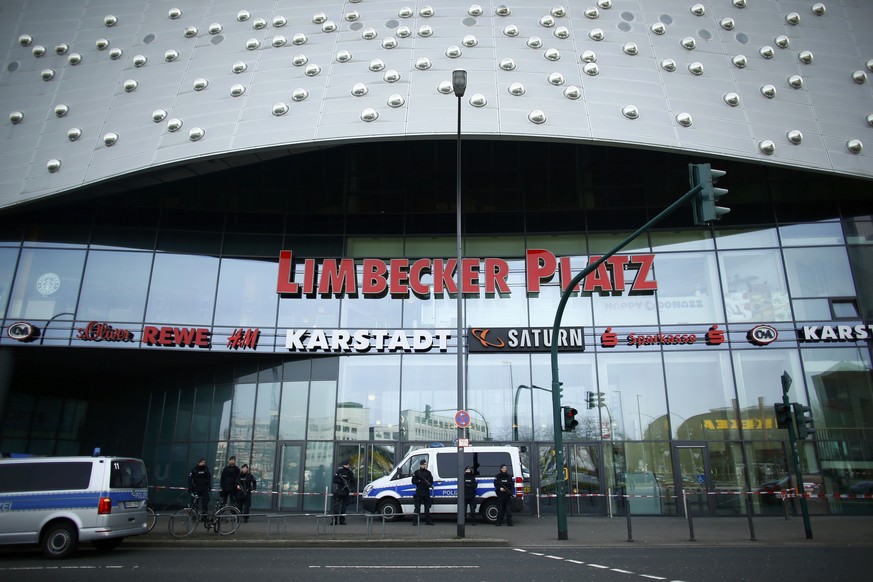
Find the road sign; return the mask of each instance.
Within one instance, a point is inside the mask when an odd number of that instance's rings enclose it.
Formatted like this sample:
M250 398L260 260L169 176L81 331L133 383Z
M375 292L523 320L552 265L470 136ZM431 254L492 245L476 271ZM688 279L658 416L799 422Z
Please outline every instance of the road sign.
M458 428L467 428L470 424L471 420L470 416L468 412L464 410L459 410L455 415L455 421Z

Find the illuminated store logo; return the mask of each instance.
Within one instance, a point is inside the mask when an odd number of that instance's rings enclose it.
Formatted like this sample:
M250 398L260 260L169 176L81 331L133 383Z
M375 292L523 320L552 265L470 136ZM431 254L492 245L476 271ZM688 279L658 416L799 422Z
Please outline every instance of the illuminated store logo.
M553 333L553 328L472 328L468 330L470 352L499 352L504 353L509 351L522 352L545 352L551 350ZM583 328L578 327L560 329L557 342L559 351L584 351L585 346L584 341Z
M206 328L186 328L145 326L143 329L143 342L147 345L188 347L209 348L211 345L211 332Z
M754 327L748 331L747 336L748 341L754 345L760 346L764 346L774 342L778 339L778 332L773 326L761 324Z
M457 294L457 282L455 276L458 266L458 259L410 259L402 258L386 260L366 258L358 262L352 258L293 261L293 251L283 249L280 253L277 286L277 294L289 296L381 297L388 296L404 298L414 295L420 298ZM634 255L616 255L606 260L587 276L573 291L577 292L621 295L627 292L632 294L653 293L657 288L657 282L651 278L655 254ZM460 265L461 292L466 295L493 295L510 296L511 290L508 281L510 269L508 260L495 258L463 258ZM533 249L527 251L525 260L527 293L539 293L542 285L551 281L557 273L563 289L574 277L571 267L571 257L558 257L546 250ZM587 259L591 263L599 260L600 256L592 256Z
M873 335L873 325L862 325L834 325L812 326L804 326L797 330L797 334L799 342L844 342L864 340L869 340Z
M628 346L639 348L643 346L682 345L692 345L698 341L698 335L693 333L679 334L660 333L649 334L630 332L623 341ZM710 346L723 344L725 340L725 333L714 323L704 335L705 344ZM619 335L608 326L599 339L603 348L611 348L619 345Z
M107 323L93 322L89 322L85 328L78 328L77 338L84 341L93 341L98 342L102 341L115 342L129 342L134 341L134 334L130 330L124 329L117 329Z
M252 328L242 329L237 328L233 331L227 340L227 349L249 349L256 350L260 333L260 329L258 328L250 329Z
M26 342L31 341L37 337L38 333L37 328L31 324L26 322L16 322L9 326L7 330L7 334L11 339L22 342Z
M286 332L285 348L292 352L355 353L380 352L427 352L435 349L446 353L448 339L453 336L449 330L355 330L291 329Z

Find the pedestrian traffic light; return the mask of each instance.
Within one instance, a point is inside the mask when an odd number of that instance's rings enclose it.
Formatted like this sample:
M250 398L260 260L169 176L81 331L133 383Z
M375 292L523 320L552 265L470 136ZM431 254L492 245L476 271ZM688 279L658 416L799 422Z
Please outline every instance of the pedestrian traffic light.
M563 425L563 430L570 432L574 431L576 427L579 423L576 417L578 413L577 409L567 406L562 407Z
M797 435L797 439L805 439L815 434L814 420L811 415L811 408L795 402L791 404L794 412Z
M431 412L431 406L426 404L424 414L424 418L425 422L430 420Z
M780 403L774 403L774 409L777 428L782 429L788 429L792 420L790 407L788 404Z
M704 225L715 220L720 220L722 216L730 212L729 208L718 206L717 203L720 198L728 193L727 189L714 187L719 179L726 175L725 171L712 169L710 164L689 164L689 180L692 188L700 186L700 190L692 199L692 208L695 225Z

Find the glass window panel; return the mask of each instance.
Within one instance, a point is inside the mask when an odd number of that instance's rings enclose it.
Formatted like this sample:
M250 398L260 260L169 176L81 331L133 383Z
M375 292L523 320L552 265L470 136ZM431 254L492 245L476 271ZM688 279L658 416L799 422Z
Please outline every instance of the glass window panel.
M455 237L411 237L406 239L406 251L405 256L411 258L449 258L457 256L457 241Z
M873 370L869 351L865 348L846 347L827 349L802 349L800 353L803 361L812 413L817 431L816 438L824 440L830 438L841 440L860 437L860 429L873 429Z
M403 240L398 238L367 238L349 237L347 240L347 250L345 257L358 258L399 258L404 256L403 249Z
M556 311L560 301L561 293L559 285L542 285L539 294L529 296L528 303L530 314L530 325L536 327L552 327L556 316ZM593 326L592 297L576 293L569 297L562 314L561 326Z
M526 238L526 249L543 249L551 252L557 256L574 255L579 255L587 253L587 241L584 235L528 235Z
M510 295L486 295L484 281L480 281L480 293L470 295L465 299L466 319L466 327L480 326L485 325L493 327L506 326L527 326L527 312L526 283L524 273L519 271L511 271L506 280L510 290Z
M863 217L847 218L845 222L845 226L848 244L865 245L873 244L873 222L869 221L869 216Z
M306 417L309 380L283 382L281 410L279 424L279 440L301 440L305 438L306 430Z
M256 490L252 495L252 510L268 510L272 508L273 498L272 492L275 475L274 474L275 460L277 444L273 442L255 442L253 445L251 459L249 463L249 471L256 481Z
M179 390L168 390L162 413L162 421L160 435L160 441L173 441L176 419L178 410Z
M791 316L786 283L783 275L784 271L778 250L757 250L753 251L733 251L720 253L719 258L728 322L766 322L789 321Z
M95 227L92 237L90 247L92 249L128 249L153 250L155 243L155 231L150 229L123 228L105 227Z
M857 296L859 299L862 316L865 320L873 320L873 247L869 246L851 246L849 249L851 263L855 278L857 289Z
M253 430L253 418L256 393L256 384L240 382L235 386L232 409L230 436L231 440L238 440L251 439Z
M175 432L174 441L185 441L189 440L190 431L193 412L193 405L195 393L194 389L183 389L180 394Z
M333 442L317 442L313 441L306 444L304 468L304 493L310 494L304 496L304 509L315 510L322 510L325 506L325 497L329 494L333 473L332 467L333 463L333 452L334 446Z
M222 259L215 310L215 325L258 327L271 327L275 325L277 298L276 289L277 263L270 261L264 261L233 259Z
M404 388L401 394L401 436L403 440L420 441L450 441L458 435L454 422L454 413L457 409L457 357L453 354L429 355L424 356L420 355L403 356L401 377L405 379Z
M665 481L672 481L671 450L669 443L663 442L646 442L642 443L625 443L624 447L625 461L625 473L620 481L625 483L626 493L634 497L628 499L632 515L659 515L673 513L667 510L665 500Z
M701 253L680 253L678 254L662 254L657 257L654 268L658 287L657 295L659 312L662 325L700 323L711 323L724 321L723 308L717 269L714 255Z
M333 297L328 298L303 296L301 297L279 297L279 306L278 327L297 328L336 328L339 324L340 305L342 301ZM285 340L280 340L283 346ZM275 286L271 287L275 292Z
M840 222L834 221L783 226L779 228L779 233L784 247L810 245L815 246L844 244L845 240L843 236L842 228Z
M808 297L828 297L851 296L855 293L851 271L845 247L819 247L817 248L791 249L783 250L791 295L793 298Z
M525 242L523 238L518 236L508 237L498 237L468 237L464 239L465 257L491 258L492 257L516 257L525 255ZM457 257L457 251L453 256Z
M311 440L332 440L335 432L335 421L337 380L312 380L310 387L309 413L307 433L307 438ZM329 459L328 466L333 463Z
M278 425L281 383L279 382L260 382L258 388L254 422L254 439L276 439L278 432Z
M737 249L770 248L779 246L776 228L770 228L743 230L721 229L721 228L716 231L716 241L719 249Z
M629 236L631 232L625 233L604 233L588 234L589 254L598 256L612 250ZM619 251L622 253L628 254L634 252L650 252L647 236L643 234L630 242Z
M649 354L624 353L620 354L601 354L597 355L600 391L604 394L605 405L600 411L602 420L611 421L614 440L648 440L648 435L652 434L653 427L657 427L657 419L665 415L667 411L663 369L660 354L654 353Z
M664 252L695 250L712 250L714 247L711 231L703 229L695 229L697 230L675 231L650 231L651 240L653 251L657 253Z
M639 325L657 325L657 319L656 298L651 295L608 295L592 294L592 301L594 312L594 323L599 326Z
M400 407L400 356L383 355L378 357L353 357L341 358L337 402L337 416L335 438L339 440L386 440L395 441L400 439L399 413Z
M19 250L16 248L0 248L0 314L5 313L6 308L10 295L10 291L15 270L15 266L18 258Z
M860 317L860 315L856 301L851 299L849 300L833 300L831 303L834 317L839 318L851 318L856 319Z
M4 437L28 437L34 414L34 408L36 405L36 399L35 395L18 393L13 392L9 396L6 406L5 416L2 428L2 433ZM3 449L6 450L15 450L13 449Z
M146 319L151 322L171 323L178 325L209 325L212 321L214 298L214 288L217 278L219 261L215 257L184 255L160 254L155 256L154 268L146 315Z
M401 301L388 294L382 297L364 297L359 288L359 297L347 297L341 303L341 314L340 321L342 326L368 329L391 328L401 328L402 309L403 305ZM363 266L356 266L357 282L363 283Z
M197 386L196 391L191 428L191 436L192 440L206 440L210 438L210 421L213 396L213 389L211 385Z
M47 320L58 314L75 312L85 255L84 251L45 249L23 249L18 265L14 285L9 301L7 317L17 319L36 319Z
M673 438L680 441L722 440L732 438L739 438L733 404L735 397L729 353L723 352L669 352L664 354L665 371L668 389L671 433ZM655 425L661 420L648 419Z
M214 395L214 399L212 409L212 420L211 425L213 433L212 440L226 440L229 436L230 418L232 401L234 394L233 386L229 384L221 384L216 386Z
M761 440L780 440L787 439L787 431L776 429L773 404L782 401L782 389L781 376L786 371L793 379L788 395L792 402L806 402L798 352L791 350L769 350L765 351L733 351L733 358L738 398L738 405L744 428L750 424L754 427L751 432Z
M112 322L142 322L146 300L152 259L153 255L146 253L90 251L87 260L78 312L79 320L93 321L104 320Z
M532 403L530 383L529 356L520 354L506 354L498 360L498 356L490 355L470 355L467 366L467 385L466 408L471 417L470 437L474 444L483 441L532 441Z
M800 300L792 300L792 304L796 321L828 321L832 316L830 306L830 302L826 299L802 299Z
M579 425L574 433L565 433L565 440L600 440L601 431L596 409L588 410L585 405L585 392L597 390L597 384L594 354L583 354L574 353L561 355L559 368L563 403L577 408ZM554 426L551 387L552 377L550 356L546 354L535 354L531 356L532 362L532 376L534 388L530 395L533 400L534 420L534 439L540 441L551 441L554 437Z

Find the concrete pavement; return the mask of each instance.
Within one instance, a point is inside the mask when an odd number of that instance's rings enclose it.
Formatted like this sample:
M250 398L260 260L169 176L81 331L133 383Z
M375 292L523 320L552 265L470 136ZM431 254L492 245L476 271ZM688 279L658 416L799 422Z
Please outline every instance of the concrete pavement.
M632 518L629 529L626 517L568 517L567 540L558 540L557 518L553 515L539 517L515 514L514 527L481 524L465 527L465 537L459 538L454 517L436 517L434 526L414 526L409 518L383 525L380 518L372 519L369 534L364 514L349 514L346 525L331 526L329 519L311 514L284 514L267 518L266 514L254 516L233 535L219 536L200 527L186 539L175 539L168 533L167 516L159 516L158 523L150 534L125 539L125 546L204 547L331 547L352 545L363 547L457 546L502 547L554 547L569 546L592 547L647 546L748 546L752 545L781 546L858 546L873 547L873 517L849 516L811 516L812 540L806 538L801 517L757 517L753 519L754 541L747 517L693 518L693 540L688 521L679 517L644 516Z

